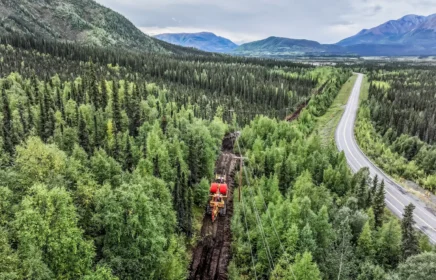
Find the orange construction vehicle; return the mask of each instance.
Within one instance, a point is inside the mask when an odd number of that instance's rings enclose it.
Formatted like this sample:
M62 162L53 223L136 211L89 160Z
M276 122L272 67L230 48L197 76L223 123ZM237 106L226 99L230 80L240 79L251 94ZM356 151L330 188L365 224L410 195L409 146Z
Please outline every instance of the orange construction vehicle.
M228 187L226 183L225 176L217 174L214 182L211 184L209 197L212 197L208 204L206 210L207 214L211 216L213 222L215 221L218 215L222 216L226 216L226 203Z

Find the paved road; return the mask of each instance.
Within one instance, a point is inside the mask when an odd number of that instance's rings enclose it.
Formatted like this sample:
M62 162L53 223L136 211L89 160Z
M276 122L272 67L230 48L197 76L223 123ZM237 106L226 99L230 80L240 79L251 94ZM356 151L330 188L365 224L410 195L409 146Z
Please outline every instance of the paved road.
M406 205L413 203L416 207L414 214L414 218L416 222L416 226L427 235L432 243L436 244L436 215L423 202L413 195L409 193L403 188L396 183L373 164L363 153L358 146L354 136L354 125L358 108L360 90L363 78L363 74L359 74L352 92L349 98L345 112L337 128L335 137L337 146L340 151L344 151L349 165L354 173L364 167L368 167L372 178L377 174L379 178L385 180L386 194L385 198L387 207L398 217L402 217Z

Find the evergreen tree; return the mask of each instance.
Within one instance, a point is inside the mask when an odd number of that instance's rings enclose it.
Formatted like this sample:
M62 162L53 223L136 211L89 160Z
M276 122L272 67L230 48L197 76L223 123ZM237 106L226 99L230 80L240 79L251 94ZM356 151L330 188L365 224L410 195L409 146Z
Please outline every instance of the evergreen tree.
M366 209L367 207L367 185L366 180L364 177L359 184L357 186L355 195L358 200L358 207L361 209Z
M2 110L3 117L2 134L4 143L4 147L5 151L9 153L11 156L13 155L15 150L12 138L13 137L12 124L12 118L11 111L9 105L9 100L7 94L6 95L5 85L3 85L2 90Z
M48 138L46 132L46 125L47 127L46 120L47 122L46 112L44 104L42 97L39 102L39 130L38 130L40 138L45 142L46 142Z
M124 151L125 158L124 163L125 165L125 169L129 171L133 171L135 163L134 164L134 159L133 157L131 143L130 138L128 135L126 138L125 153Z
M104 111L108 104L108 96L107 85L105 80L101 80L101 107Z
M130 127L130 134L135 137L138 135L138 129L141 125L141 97L138 86L135 86L133 90L133 96L131 102L130 109L131 111L130 116L131 114Z
M378 187L376 191L375 195L373 199L373 208L375 219L375 224L376 228L382 227L384 214L385 204L385 198L384 181L382 181L380 185Z
M100 93L98 89L98 84L95 70L95 66L93 62L91 60L89 63L89 69L87 77L87 85L88 89L87 90L90 97L91 102L92 102L96 109L102 108L102 103Z
M79 143L81 147L85 150L88 155L91 154L92 151L90 143L88 128L87 129L86 121L84 118L82 113L80 113L79 122Z
M373 202L373 198L375 197L376 192L378 188L378 175L375 175L375 176L372 182L372 185L369 190L368 195L368 202L371 203Z
M33 90L33 94L34 98L33 99L31 92L29 95L29 101L30 101L32 105L36 105L39 99L40 100L41 98L39 92L39 88L37 79L34 72L33 74L32 72L31 82L31 86Z
M415 208L414 204L410 204L406 206L401 225L402 231L402 244L401 248L402 254L402 260L406 260L411 256L419 254L419 244L418 239L415 233L413 226L415 223L413 216L413 212Z
M112 104L112 108L113 120L115 128L115 133L117 134L122 131L122 119L120 102L119 97L119 90L118 86L116 82L113 82L113 89Z
M51 137L53 136L55 127L54 106L48 88L48 83L45 83L44 91L43 96L43 101L44 105L42 110L44 110L42 117L43 117L43 124L42 126L44 130L43 133L43 139L46 141Z
M94 144L95 148L99 148L101 144L99 132L99 128L97 120L97 116L95 113L93 117L94 129Z

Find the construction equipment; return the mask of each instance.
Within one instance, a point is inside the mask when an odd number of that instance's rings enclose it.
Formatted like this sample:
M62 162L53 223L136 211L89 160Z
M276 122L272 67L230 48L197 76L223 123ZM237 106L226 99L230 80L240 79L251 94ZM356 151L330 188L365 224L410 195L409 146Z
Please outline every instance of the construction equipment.
M226 216L226 203L228 187L226 183L226 177L220 174L216 174L215 181L211 184L209 197L211 197L211 199L207 205L206 211L208 215L211 215L212 221L213 223L219 215L222 216Z

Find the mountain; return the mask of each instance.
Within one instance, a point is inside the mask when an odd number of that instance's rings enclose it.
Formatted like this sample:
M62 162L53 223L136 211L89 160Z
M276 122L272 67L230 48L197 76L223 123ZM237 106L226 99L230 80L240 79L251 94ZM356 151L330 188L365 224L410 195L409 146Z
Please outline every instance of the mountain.
M391 20L385 23L373 28L369 29L365 29L353 36L345 39L337 43L338 45L345 46L355 45L362 44L390 44L397 43L401 42L405 35L410 32L414 30L426 20L426 17L422 16L412 15L407 15L398 20Z
M340 41L337 45L345 47L351 51L356 52L362 55L432 55L436 54L436 14L428 16L408 15L396 20L392 20L370 29L365 29L353 36Z
M169 43L186 47L193 47L204 51L211 52L226 53L232 51L239 46L228 39L218 36L213 33L207 32L201 32L199 33L169 33L153 36L158 39Z
M238 55L261 56L266 56L277 57L284 56L307 55L335 55L344 54L348 52L345 48L336 45L322 44L315 41L300 39L293 39L278 37L270 37L266 39L244 44L235 49L232 53Z
M123 16L116 12L97 3L93 0L0 0L0 35L18 34L40 38L72 41L94 46L123 48L131 50L152 52L169 53L179 53L190 52L190 50L175 46L169 44L153 38L146 35L137 28L128 20Z
M342 40L336 44L330 45L308 40L272 37L262 40L241 45L232 52L232 54L249 56L278 57L305 55L350 55L373 56L435 55L436 55L436 14L428 16L407 15L397 20L392 20L370 29L365 29L353 36Z

